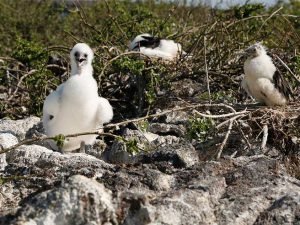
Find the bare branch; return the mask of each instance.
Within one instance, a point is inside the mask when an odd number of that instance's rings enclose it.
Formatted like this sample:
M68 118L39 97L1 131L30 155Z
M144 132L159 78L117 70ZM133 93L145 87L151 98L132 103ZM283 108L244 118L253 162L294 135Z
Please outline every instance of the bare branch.
M228 120L230 121L227 132L226 133L223 141L218 151L217 157L215 158L220 159L221 155L226 144L232 129L234 120L232 119Z
M208 68L206 56L207 52L206 54L206 36L204 36L204 55L205 69L206 75L207 89L209 98L209 102L211 105L211 99L210 86L209 81Z
M40 141L50 140L54 140L58 137L57 136L47 137L43 136L45 137L38 137L30 139L26 139L20 142L19 143L7 148L2 148L2 151L1 149L0 154L2 154L17 148L23 145L33 144L34 143ZM91 132L86 132L74 134L67 135L63 136L66 138L82 136L87 135L94 135L107 136L115 138L117 138L120 136L109 133L99 133L99 131L95 131Z
M268 137L268 126L266 125L264 125L263 128L262 132L263 130L263 137L261 145L261 149L264 150L265 149Z
M153 114L146 116L121 122L113 124L109 124L103 127L106 128L117 127L123 125L133 122L136 122L141 121L147 119L158 117L174 112L178 111L189 110L198 108L203 107L227 107L227 105L223 104L198 104L194 105L191 105L182 107L174 108L167 110L164 111L160 113ZM223 118L235 116L240 115L244 115L250 113L249 111L243 110L244 111L230 113L217 115L213 115L201 113L197 111L195 111L198 115L203 117L210 118Z

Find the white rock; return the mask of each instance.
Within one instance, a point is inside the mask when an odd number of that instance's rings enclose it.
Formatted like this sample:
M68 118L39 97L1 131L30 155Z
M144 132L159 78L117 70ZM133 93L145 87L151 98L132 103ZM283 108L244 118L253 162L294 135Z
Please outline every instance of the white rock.
M10 133L0 133L0 144L3 148L7 148L12 146L18 143L18 141L17 137Z
M0 133L0 146L3 148L7 148L12 146L18 143L18 139L13 135L9 133ZM7 165L6 158L6 154L4 153L5 154L0 154L0 171L3 171L6 165Z
M56 152L39 145L23 145L18 148L7 153L7 157L6 158L8 163L12 163L24 166L34 165L38 166L46 164L50 164L53 166L61 167L65 167L70 169L74 167L79 167L83 168L89 166L87 165L92 165L96 166L96 165L109 167L109 164L107 164L101 160L96 158L93 156L88 155L84 153L73 153L61 154L60 152Z
M0 133L10 133L16 136L21 140L25 138L26 132L32 127L40 121L40 118L32 116L22 120L0 119Z

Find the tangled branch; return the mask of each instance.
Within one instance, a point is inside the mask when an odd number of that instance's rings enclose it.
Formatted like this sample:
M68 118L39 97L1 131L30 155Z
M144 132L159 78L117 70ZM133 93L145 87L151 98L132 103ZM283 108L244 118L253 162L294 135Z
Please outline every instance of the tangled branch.
M149 115L142 117L124 121L118 123L110 124L107 125L101 128L114 128L131 123L133 123L153 118L160 117L167 114L174 112L195 109L201 107L220 107L232 109L232 107L225 104L197 104L195 105L190 105L188 106L175 108L163 111L164 112ZM51 137L38 137L30 139L26 139L22 141L17 144L7 148L3 148L0 152L0 154L2 154L17 148L21 146L22 145L28 144L32 144L39 141L50 140L56 140L58 136L55 136ZM213 115L201 113L197 111L197 115L208 118L223 118L232 117L232 120L249 113L249 111L243 110L243 111L224 114L218 115ZM101 133L98 131L92 131L90 132L86 132L66 135L63 137L67 138L76 137L86 135L94 135L107 136L115 138L119 138L120 136L109 133Z

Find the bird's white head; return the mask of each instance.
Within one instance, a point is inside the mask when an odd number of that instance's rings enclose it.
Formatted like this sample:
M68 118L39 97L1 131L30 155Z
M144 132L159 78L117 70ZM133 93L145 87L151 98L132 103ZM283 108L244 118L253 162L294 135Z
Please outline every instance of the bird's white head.
M244 52L245 52L245 56L248 58L254 58L263 54L266 54L266 50L264 46L262 44L258 43L255 44L247 48Z
M129 46L129 50L134 50L138 45L138 43L142 41L147 40L145 37L154 37L150 34L148 33L145 33L141 34L135 37L133 41L131 42Z
M87 44L83 43L77 43L73 48L70 53L71 65L71 75L77 74L81 74L83 71L92 69L92 63L94 56L94 54L92 50Z

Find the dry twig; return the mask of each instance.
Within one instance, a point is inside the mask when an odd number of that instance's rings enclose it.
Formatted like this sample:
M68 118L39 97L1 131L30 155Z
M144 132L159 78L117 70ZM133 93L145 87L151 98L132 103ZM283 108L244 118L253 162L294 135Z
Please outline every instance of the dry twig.
M206 75L207 89L209 98L209 102L211 105L211 98L210 87L209 80L208 69L206 55L207 54L206 51L206 36L204 36L204 55L205 69Z
M263 130L263 137L261 145L261 149L264 150L265 149L268 137L268 126L266 125L264 125L263 128L262 132Z
M191 109L193 109L203 107L225 107L229 106L224 104L220 103L222 104L200 104L192 105L181 107L166 110L160 113L153 114L146 116L134 119L121 122L113 124L109 124L103 127L106 128L117 127L119 126L128 124L128 123L141 121L147 119L158 117L165 115L169 113ZM198 115L203 117L210 118L225 118L233 116L241 115L245 115L249 113L249 111L243 110L244 111L230 113L217 115L213 115L201 113L197 111L195 111Z
M221 155L226 144L232 129L234 120L233 118L228 121L230 121L229 124L228 129L225 136L223 141L218 151L217 157L215 158L220 159Z
M33 74L38 70L35 69L33 69L27 73L20 78L17 85L15 90L14 91L8 99L9 102L16 94L17 94L18 90L19 89L22 82L25 78Z
M47 137L43 136L45 137L38 137L30 139L26 139L20 142L19 143L7 148L2 148L2 151L1 149L0 154L2 154L17 148L23 145L33 144L34 143L40 141L50 140L54 140L58 137L55 136L51 137ZM107 136L116 138L120 136L118 136L110 133L99 133L98 131L95 131L91 132L86 132L74 134L66 135L63 137L68 138L81 136L88 135L96 135Z
M242 135L243 138L247 145L249 149L251 149L251 145L248 139L243 131L237 121L234 121L237 126L239 130Z
M148 119L162 116L172 112L180 111L202 107L228 107L227 105L223 104L198 104L196 105L192 105L166 110L160 113L153 114L146 116L117 123L113 124L109 124L100 128L108 128L117 127L131 123L142 121L146 119ZM9 151L14 149L22 145L35 143L35 142L39 141L48 140L52 139L52 140L56 139L55 135L54 137L39 137L31 139L24 140L15 145L8 148L2 149L0 152L0 154L2 154ZM233 121L236 117L238 115L240 116L249 113L248 111L239 111L241 112L236 112L218 115L213 115L205 114L198 112L196 113L199 115L204 117L213 118L224 118L232 116L234 116L231 120ZM72 137L76 137L84 135L95 135L108 136L116 138L120 136L109 133L100 133L97 131L92 131L90 132L86 132L74 134L72 134L64 136L65 138Z
M281 60L281 59L278 55L274 54L274 55L280 62L290 73L293 77L297 83L299 85L300 85L300 81L298 77L297 79L297 77L287 65L287 64L282 61L284 60Z

